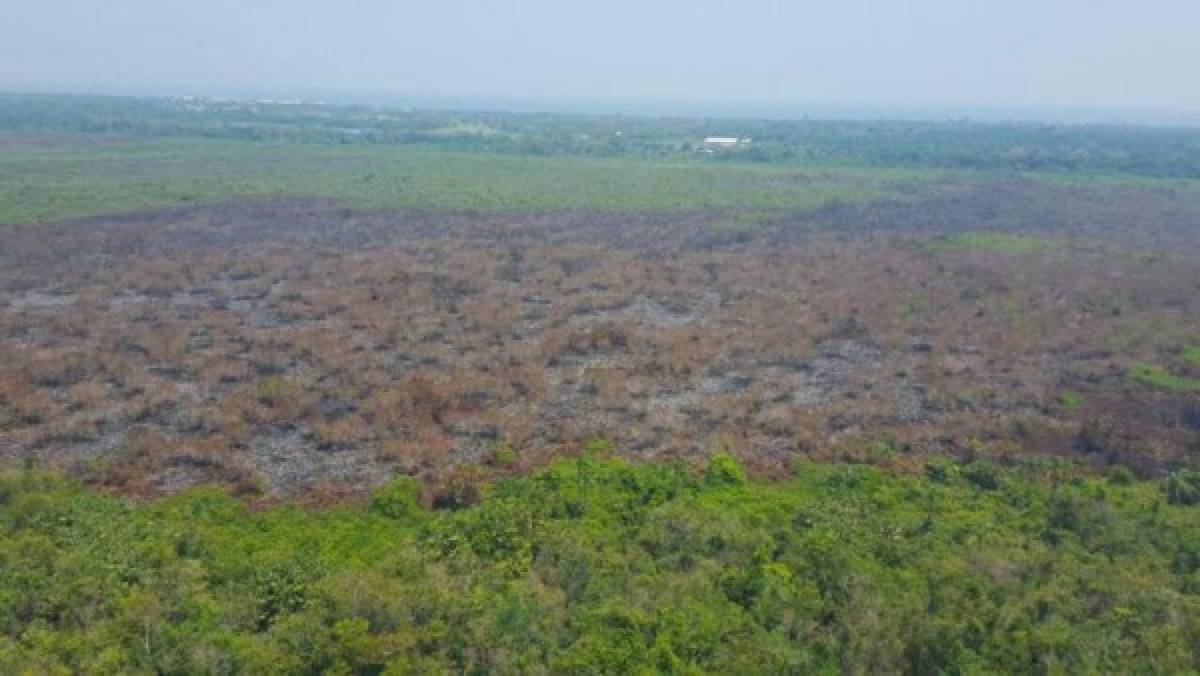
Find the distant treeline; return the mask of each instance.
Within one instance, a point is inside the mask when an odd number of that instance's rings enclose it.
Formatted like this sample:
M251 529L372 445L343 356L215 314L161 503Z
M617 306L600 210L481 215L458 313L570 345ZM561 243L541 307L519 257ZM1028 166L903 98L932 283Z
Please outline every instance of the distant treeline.
M796 163L810 162L982 169L1111 172L1159 177L1200 178L1200 129L1109 125L904 121L750 120L402 110L292 102L186 98L133 98L86 96L0 94L0 133L18 134L61 133L108 134L138 137L209 137L313 143L428 144L460 149L531 155L571 155L676 158L699 156L718 161ZM753 140L734 149L704 149L703 139L710 136L734 136Z

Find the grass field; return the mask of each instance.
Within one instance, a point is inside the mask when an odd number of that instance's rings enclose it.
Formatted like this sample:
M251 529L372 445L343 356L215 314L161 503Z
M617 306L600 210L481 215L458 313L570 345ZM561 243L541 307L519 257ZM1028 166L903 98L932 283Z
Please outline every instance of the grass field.
M696 162L666 162L638 159L499 155L408 146L387 147L253 143L219 140L173 140L52 145L9 144L0 155L0 224L31 223L138 210L276 196L337 199L353 207L509 211L590 209L614 211L789 210L820 206L836 200L851 201L902 196L909 188L944 177L945 172L933 170L833 167L790 167Z

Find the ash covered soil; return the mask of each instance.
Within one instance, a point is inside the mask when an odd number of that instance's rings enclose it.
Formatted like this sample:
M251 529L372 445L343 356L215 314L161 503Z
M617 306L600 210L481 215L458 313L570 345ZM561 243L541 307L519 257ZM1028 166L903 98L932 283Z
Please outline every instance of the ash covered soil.
M314 200L277 200L139 213L3 231L0 244L0 457L13 464L35 460L131 495L157 494L217 481L245 494L336 496L359 492L403 472L451 489L464 477L522 471L601 436L632 457L702 456L716 446L730 447L756 471L784 471L796 455L918 467L926 454L1006 458L1028 453L1071 455L1099 464L1120 463L1147 477L1188 461L1200 443L1200 394L1130 374L1149 365L1185 384L1200 376L1191 348L1200 341L1200 202L1193 196L1147 191L1123 195L1016 182L954 189L908 202L839 206L763 219L755 228L729 228L721 214L504 213L363 211Z

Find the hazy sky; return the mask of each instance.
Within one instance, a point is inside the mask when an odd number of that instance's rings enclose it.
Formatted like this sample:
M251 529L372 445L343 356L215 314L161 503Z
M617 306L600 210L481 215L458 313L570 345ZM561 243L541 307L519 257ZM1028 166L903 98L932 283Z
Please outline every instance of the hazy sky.
M16 89L90 90L123 93L229 93L273 95L327 93L554 101L613 100L794 103L919 107L1115 108L1200 113L1200 0L926 0L922 1L622 0L575 2L568 0L189 0L0 0L0 88Z

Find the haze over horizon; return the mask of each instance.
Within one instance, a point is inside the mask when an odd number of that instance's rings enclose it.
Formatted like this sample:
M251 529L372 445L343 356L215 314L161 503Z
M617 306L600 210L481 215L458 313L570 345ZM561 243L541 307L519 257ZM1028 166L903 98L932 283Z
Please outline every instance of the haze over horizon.
M325 0L266 0L256 3L129 0L116 5L85 0L12 3L0 28L0 89L167 95L196 94L325 97L339 102L459 102L463 105L610 112L776 116L812 114L1021 117L1200 123L1200 91L1189 84L1200 65L1200 2L1161 0L1144 3L1015 0L1005 4L940 0L882 6L860 0L838 3L747 1L735 8L712 0L667 0L647 6L623 0L581 7L540 0L497 2L463 0L401 3L361 0L350 10Z

